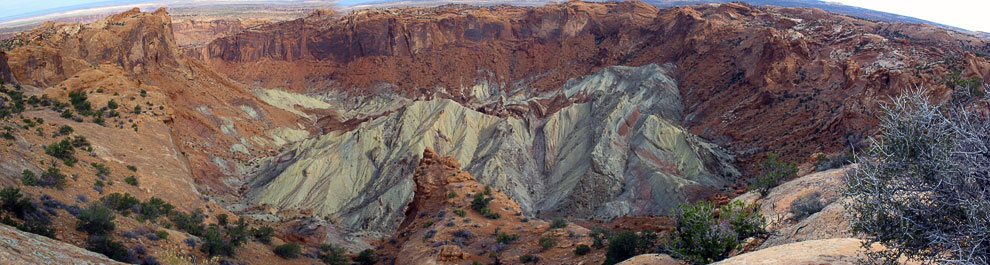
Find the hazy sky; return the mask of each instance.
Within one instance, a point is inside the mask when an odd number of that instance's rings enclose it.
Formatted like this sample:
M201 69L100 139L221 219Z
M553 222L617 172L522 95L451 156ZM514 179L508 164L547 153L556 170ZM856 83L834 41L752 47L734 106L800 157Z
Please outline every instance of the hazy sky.
M971 30L990 32L990 0L826 0L833 2L904 15ZM0 20L37 15L80 8L106 5L145 2L149 0L0 0ZM373 1L371 0L340 0L340 4L349 5ZM221 0L230 2L245 1L259 1L257 0Z
M990 32L990 0L828 0L832 2L838 2L847 5L855 6L913 17L970 30Z

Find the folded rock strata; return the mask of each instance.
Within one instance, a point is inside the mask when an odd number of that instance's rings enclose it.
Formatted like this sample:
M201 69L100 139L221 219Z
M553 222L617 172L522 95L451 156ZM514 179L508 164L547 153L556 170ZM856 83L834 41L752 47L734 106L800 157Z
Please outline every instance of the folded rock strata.
M678 203L712 194L740 173L730 164L733 158L721 148L687 132L679 124L682 108L676 83L669 77L671 67L651 64L640 67L609 67L592 75L569 81L558 93L562 96L577 101L544 118L528 117L500 117L481 113L448 99L416 101L390 114L366 122L349 131L336 131L295 144L287 151L262 163L261 168L250 177L248 197L252 202L286 208L313 209L314 214L332 217L345 227L359 230L385 232L395 230L415 192L412 175L424 149L429 148L453 157L478 180L505 192L526 212L553 216L612 217L627 215L665 214Z

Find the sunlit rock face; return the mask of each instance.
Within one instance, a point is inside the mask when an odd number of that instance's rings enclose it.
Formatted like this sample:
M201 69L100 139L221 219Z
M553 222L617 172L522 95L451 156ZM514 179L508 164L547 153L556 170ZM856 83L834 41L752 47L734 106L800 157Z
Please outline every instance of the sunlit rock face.
M721 148L687 132L679 124L683 110L677 85L670 77L673 67L650 64L642 67L609 67L591 75L569 81L551 97L566 97L570 103L541 118L536 115L500 116L488 115L447 99L412 102L396 111L361 124L349 131L336 131L295 144L287 151L266 161L250 180L249 200L286 209L313 209L314 214L327 216L352 229L383 232L394 230L402 219L414 192L412 175L424 149L430 147L438 153L451 156L480 181L507 193L527 213L553 216L610 217L625 215L665 214L678 203L709 195L740 173L730 164L733 158Z

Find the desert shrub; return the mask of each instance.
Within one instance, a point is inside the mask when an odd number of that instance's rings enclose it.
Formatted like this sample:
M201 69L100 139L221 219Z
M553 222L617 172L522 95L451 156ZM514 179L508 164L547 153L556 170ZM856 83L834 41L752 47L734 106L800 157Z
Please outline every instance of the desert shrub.
M301 247L298 243L294 242L290 242L276 247L273 251L275 254L284 259L288 259L297 258L301 251Z
M27 220L20 224L14 225L19 230L40 235L53 239L54 239L55 229L50 226L50 222L46 221L34 220Z
M138 182L135 176L129 176L124 179L127 184L134 186L138 186Z
M452 191L449 191L447 196L449 197L447 198L455 198L457 197L457 193L455 191L451 190Z
M499 213L495 212L489 208L484 208L479 212L485 217L491 219L498 219L502 216Z
M491 196L492 189L491 188L489 185L485 185L483 193L486 196Z
M166 240L169 236L169 234L167 231L163 230L160 230L154 233L158 239Z
M92 108L91 103L87 102L87 97L85 91L70 91L68 94L70 101L72 105L81 115L88 116Z
M325 263L331 265L349 265L350 261L345 249L335 246L328 244L323 244L320 248L321 252L320 259Z
M822 195L816 191L800 197L791 202L790 211L793 215L795 219L801 219L811 215L820 211L825 207L819 198Z
M831 156L827 156L823 154L819 155L816 160L814 164L816 171L823 171L827 170L841 167L850 164L854 162L854 158L852 152L844 152Z
M550 235L545 235L547 236L544 236L539 239L539 243L541 247L544 251L551 249L557 246L558 242L554 236Z
M120 194L122 193L113 193L99 199L104 203L104 205L118 211L129 211L135 205L141 204L139 200L128 193Z
M66 138L58 142L53 143L45 147L45 152L46 154L56 158L62 160L65 165L70 166L74 165L77 161L74 156L75 149L72 144L72 141Z
M474 238L474 234L470 230L464 229L459 229L452 232L452 235L456 238L461 238L466 240L470 240Z
M0 206L4 211L12 213L19 218L23 219L28 212L32 209L31 204L29 199L20 194L20 189L15 187L6 187L0 191L0 200L3 203Z
M597 248L595 249L600 249L605 247L604 241L613 234L612 232L602 227L593 227L591 231L588 235L592 238L593 242L592 247Z
M560 217L552 219L549 229L558 229L567 227L568 223L566 219Z
M731 251L736 249L745 238L765 233L766 220L759 212L755 205L746 205L738 201L734 201L718 209L710 202L700 201L694 204L683 204L677 207L674 212L676 226L664 243L662 250L682 260L697 264L706 264L721 260L727 257Z
M255 239L262 243L267 244L271 243L271 238L274 233L274 229L272 227L266 226L261 226L263 227L253 229L251 230L251 234L253 235Z
M45 187L54 187L59 189L63 188L66 182L67 175L61 173L60 169L56 167L49 167L46 171L42 172L41 176L38 180L38 185Z
M990 215L990 151L990 117L986 116L981 105L976 112L970 110L970 106L961 104L939 105L932 104L922 91L908 91L882 106L883 114L879 117L880 137L872 141L869 149L856 161L862 165L847 177L847 193L852 199L847 206L852 212L851 226L854 233L865 238L864 247L878 242L886 246L885 250L867 253L868 263L896 263L898 258L906 258L926 263L990 264Z
M169 215L175 207L161 199L156 197L153 197L142 203L141 202L140 213L142 217L149 220L153 222L157 222L157 220L160 216Z
M222 227L226 226L228 223L228 215L224 214L221 214L217 216L217 221L219 226L220 225Z
M457 215L461 217L465 217L466 215L466 211L462 209L454 209L453 212Z
M370 249L366 249L362 251L361 251L358 256L354 259L354 263L355 262L362 265L370 265L374 264L377 260L376 256L375 255L374 250Z
M102 235L114 230L115 226L114 222L115 218L114 214L110 209L99 203L93 203L85 209L81 211L77 217L78 219L77 226L77 230L86 232L92 235Z
M119 106L119 104L114 100L112 99L107 102L107 108L111 110L114 110L118 108Z
M588 245L582 244L580 244L575 248L574 253L577 255L585 255L591 251L591 249Z
M497 243L501 243L508 244L518 240L519 236L520 235L514 234L508 234L504 232L500 232L496 237L496 241Z
M131 171L134 172L138 171L137 170L136 166L130 165L126 165L126 168Z
M634 256L638 254L639 236L634 232L621 232L610 238L608 247L606 251L606 259L603 264L609 265L618 263Z
M769 191L769 190L778 185L780 181L797 173L797 168L794 163L783 161L775 154L769 154L764 160L758 163L758 167L760 168L760 172L757 176L756 181L752 184L754 189L758 190L764 197Z
M486 198L483 194L479 193L475 193L471 204L473 209L480 212L483 208L484 209L488 208L489 202L493 199L489 198Z
M203 237L203 242L200 251L207 254L209 256L220 256L218 255L232 256L235 252L235 245L231 243L228 239L223 237L219 229L215 227L209 227Z
M34 186L38 185L38 179L36 174L32 171L26 169L22 171L21 178L22 184L26 185L27 186Z
M237 222L235 222L233 226L225 231L225 234L228 239L236 248L248 240L251 235L250 232L249 227L244 217L239 217Z
M127 248L119 242L113 241L110 237L103 235L97 235L89 237L87 249L99 253L103 254L112 259L123 262L130 262Z
M110 169L103 164L101 163L96 163L94 162L90 164L90 165L97 170L96 175L99 176L105 177L110 175Z
M198 236L202 236L205 229L204 224L204 217L201 211L198 208L195 212L188 214L182 212L176 211L169 218L177 229L185 231L193 235Z
M534 263L539 262L540 258L536 256L531 254L525 254L521 256L520 257L520 262L523 263Z

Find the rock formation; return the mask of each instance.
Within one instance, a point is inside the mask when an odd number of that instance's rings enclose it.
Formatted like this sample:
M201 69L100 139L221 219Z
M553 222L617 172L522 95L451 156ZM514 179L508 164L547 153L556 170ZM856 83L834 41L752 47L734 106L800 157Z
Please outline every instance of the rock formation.
M458 5L359 10L343 16L316 14L303 19L267 25L214 41L205 47L190 48L185 51L236 80L269 88L288 88L297 92L324 93L333 97L344 94L349 101L371 101L381 94L396 94L412 99L443 97L480 109L515 109L508 97L531 98L560 88L568 80L590 74L612 65L674 64L677 70L671 77L678 82L685 108L683 122L687 130L744 154L743 161L751 161L749 155L770 152L801 158L816 152L835 152L870 135L877 103L907 87L927 86L944 95L948 93L940 78L955 68L972 75L987 59L965 53L990 53L990 41L928 25L876 22L802 8L755 7L740 3L708 4L659 10L642 2L593 3L571 2L535 7L478 7Z
M314 214L330 216L349 228L385 232L396 229L414 193L413 174L419 154L427 148L455 157L461 165L481 182L504 191L520 205L524 213L560 216L611 218L624 215L664 214L679 203L718 194L720 188L740 175L732 165L732 157L719 147L688 133L677 124L681 113L679 90L668 75L672 69L648 64L642 67L609 67L595 74L571 81L550 97L583 102L572 104L542 118L532 117L522 118L493 116L469 109L452 100L442 99L414 102L390 114L362 123L351 131L336 131L298 143L282 154L262 163L261 169L253 175L248 198L255 203L274 205L281 208L314 209Z

